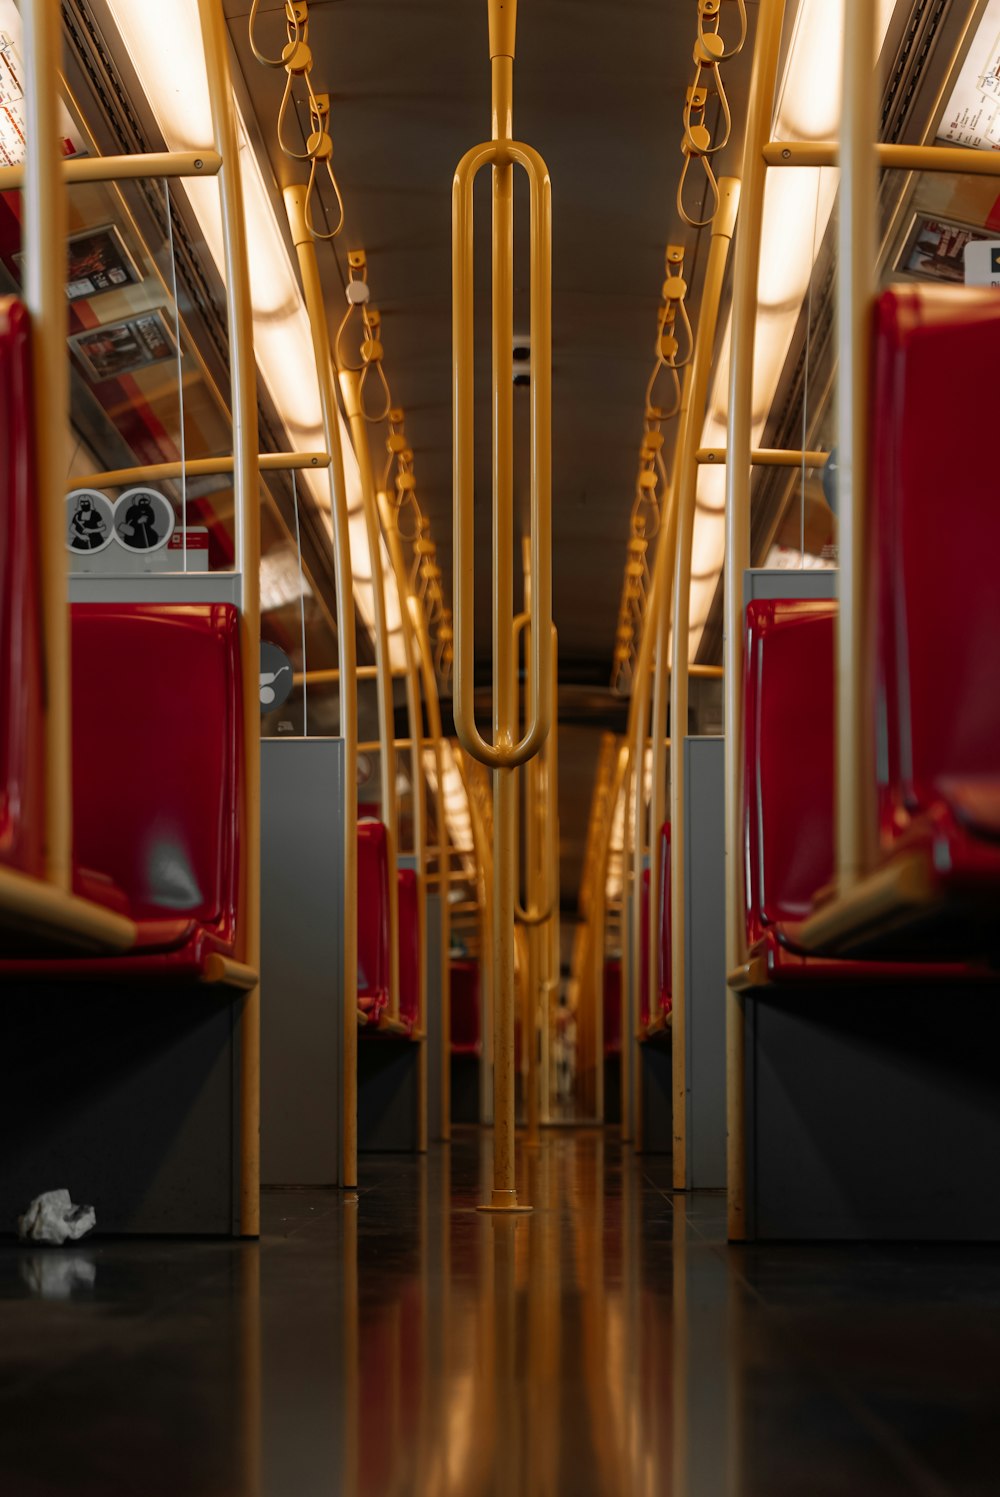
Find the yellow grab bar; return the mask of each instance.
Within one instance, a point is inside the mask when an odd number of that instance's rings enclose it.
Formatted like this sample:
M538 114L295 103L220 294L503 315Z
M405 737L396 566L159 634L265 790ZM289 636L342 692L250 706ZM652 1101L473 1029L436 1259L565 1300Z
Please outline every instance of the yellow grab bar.
M492 93L492 140L468 150L457 166L453 186L453 336L456 732L468 754L494 771L494 1179L489 1210L519 1210L515 1181L514 1138L514 943L516 788L511 771L537 753L548 734L552 711L551 632L551 187L547 167L536 150L512 139L512 89L517 0L488 0ZM476 728L474 706L474 220L473 189L478 172L487 164L493 167L492 333L493 337L493 740L487 743ZM513 633L513 165L526 170L530 197L530 324L531 438L530 533L532 678L526 706L527 730L519 742Z
M340 733L344 743L345 788L343 826L344 901L342 1006L341 1185L353 1189L357 1184L357 1032L356 1009L357 977L357 700L355 619L349 533L349 515L337 403L323 290L314 241L305 220L305 186L295 183L284 189L286 210L298 259L310 327L330 470L332 539L336 588L339 679Z

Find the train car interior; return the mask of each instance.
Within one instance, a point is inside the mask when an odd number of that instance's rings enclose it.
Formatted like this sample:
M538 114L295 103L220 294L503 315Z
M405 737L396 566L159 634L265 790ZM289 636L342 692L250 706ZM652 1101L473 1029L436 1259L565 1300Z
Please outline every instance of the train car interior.
M983 1497L1000 1491L1000 1080L1000 494L991 445L1000 363L1000 0L57 0L0 0L0 1493L15 1497L835 1497Z

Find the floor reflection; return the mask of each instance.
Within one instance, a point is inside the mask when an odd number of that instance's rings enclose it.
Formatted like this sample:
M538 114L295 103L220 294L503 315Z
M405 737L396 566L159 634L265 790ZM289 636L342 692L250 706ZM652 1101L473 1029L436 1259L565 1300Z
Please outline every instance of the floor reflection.
M471 1130L421 1159L365 1159L357 1198L317 1190L267 1194L261 1244L94 1240L67 1250L0 1248L0 1491L20 1497L54 1493L187 1497L388 1497L592 1497L800 1497L804 1494L991 1493L1000 1401L995 1373L1000 1345L1000 1250L916 1248L726 1248L722 1197L672 1195L668 1159L637 1158L599 1130L551 1130L518 1164L532 1214L515 1220L476 1212L490 1182L490 1139Z

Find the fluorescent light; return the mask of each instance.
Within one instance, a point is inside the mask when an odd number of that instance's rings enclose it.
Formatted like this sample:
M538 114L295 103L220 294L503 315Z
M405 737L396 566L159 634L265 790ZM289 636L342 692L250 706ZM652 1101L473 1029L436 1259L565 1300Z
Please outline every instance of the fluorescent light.
M291 547L281 547L262 556L260 566L260 604L262 612L269 612L299 601L300 598L312 596L310 587L300 568L297 555Z
M294 444L304 450L323 450L325 440L309 322L297 276L278 222L272 197L237 103L237 129L243 185L255 352L258 368ZM168 148L178 151L206 148L214 138L197 0L172 0L168 18L160 0L108 0L109 7ZM225 277L221 205L217 183L209 178L185 179L183 186L220 275ZM351 522L350 538L355 600L361 619L371 633L374 623L370 560L363 518L359 529ZM349 510L361 510L360 473L346 424L338 412ZM331 525L330 474L304 470L297 478L309 488ZM395 585L388 568L387 590Z
M811 278L818 249L823 242L836 196L840 173L834 168L784 168L769 171L765 191L754 364L751 444L759 446ZM834 139L839 132L843 42L844 0L800 0L778 98L775 139ZM700 471L694 533L690 614L689 659L695 660L725 557L724 526L719 519L724 503L719 472L706 466ZM731 316L720 347L702 440L703 446L724 446L718 435L728 409L731 338ZM878 0L877 50L881 52L896 0Z

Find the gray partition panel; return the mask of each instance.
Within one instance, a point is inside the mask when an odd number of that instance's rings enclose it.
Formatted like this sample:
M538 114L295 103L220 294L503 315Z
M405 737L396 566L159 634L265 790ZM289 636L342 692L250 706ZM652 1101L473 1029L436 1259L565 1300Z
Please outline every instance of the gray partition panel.
M1000 1028L1000 986L867 986L857 982L824 984L783 994L762 990L746 994L747 1213L750 1236L761 1239L890 1239L1000 1241L1000 1196L995 1189L996 1161L1000 1154L1000 1095L996 1059Z
M690 737L685 740L685 814L684 843L686 905L686 959L687 1179L689 1188L722 1188L726 1185L725 904L724 741L722 737Z
M264 739L261 746L262 956L261 1175L264 1185L327 1185L339 1183L339 1152L342 1018L344 745L341 739L313 738Z
M164 981L6 983L0 1011L0 1044L4 1058L4 1086L0 1095L0 1233L10 1232L32 1198L43 1191L67 1187L74 1201L95 1205L98 1234L238 1234L238 1136L239 1016L244 999L198 984Z
M68 578L69 602L74 603L186 603L228 603L238 607L241 600L241 574L231 572L191 572L186 574L178 573L154 573L118 576L108 575L75 575Z
M838 571L834 569L747 569L744 573L744 597L746 602L776 599L805 599L821 601L835 599L838 594Z

